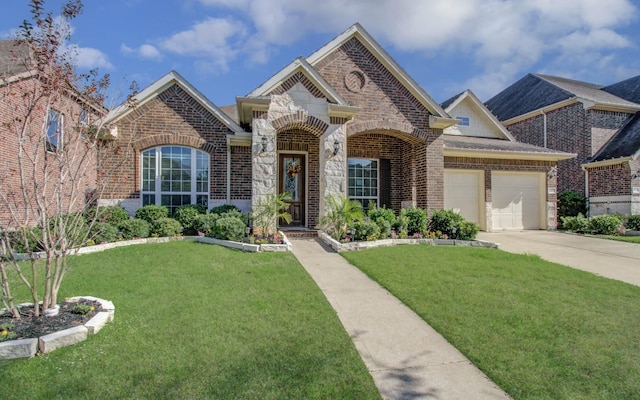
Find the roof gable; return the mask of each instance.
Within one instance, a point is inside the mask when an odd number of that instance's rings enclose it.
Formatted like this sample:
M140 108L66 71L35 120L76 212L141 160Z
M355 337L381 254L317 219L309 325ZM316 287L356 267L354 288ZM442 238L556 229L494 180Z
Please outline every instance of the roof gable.
M155 98L173 85L177 85L209 112L217 119L229 128L229 130L235 133L244 133L244 130L226 114L180 75L175 71L171 71L150 85L134 96L133 100L135 101L136 107L140 107L149 101ZM124 103L113 109L107 116L106 123L114 123L135 110L126 103Z
M629 101L640 104L640 75L636 76L609 86L602 88L602 90Z
M498 138L511 141L515 140L509 132L476 96L470 89L446 101L443 105L447 113L453 117L469 117L471 124L469 127L462 127L458 125L446 128L444 134L465 136Z
M574 97L573 94L553 84L537 75L529 74L524 77L490 99L485 104L490 111L501 121L505 121L550 105L564 101Z
M598 153L592 157L589 163L600 162L613 159L628 157L635 158L640 151L640 112L630 117L619 131L613 136L609 142L602 147Z
M329 83L303 58L299 57L270 78L257 88L247 95L247 97L257 97L268 96L272 94L283 94L297 83L301 83L311 94L318 98L326 98L328 102L341 105L347 105L347 103Z
M446 112L421 88L373 38L359 23L356 23L305 59L311 66L315 67L327 57L331 55L339 49L346 43L354 38L360 42L386 69L392 75L432 114L437 117L449 118Z

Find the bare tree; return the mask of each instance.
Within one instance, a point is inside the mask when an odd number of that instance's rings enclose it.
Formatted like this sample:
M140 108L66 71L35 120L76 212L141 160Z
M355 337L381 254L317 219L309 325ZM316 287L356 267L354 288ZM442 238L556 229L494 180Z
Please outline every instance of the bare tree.
M85 243L97 215L86 211L95 206L95 200L102 195L109 173L97 173L98 151L108 151L111 142L102 121L108 110L103 105L110 82L108 75L100 76L96 70L81 74L76 71L74 60L74 50L66 45L70 38L69 23L81 13L83 6L81 0L67 0L62 6L60 19L45 10L43 0L29 0L32 19L23 23L12 43L10 62L0 79L0 103L2 114L2 150L6 157L0 164L0 276L2 291L2 303L19 318L10 290L9 274L16 274L30 291L34 304L42 303L42 307L34 307L36 315L56 305L58 293L67 269L67 256ZM30 256L27 264L18 261L15 256L16 251L25 252Z

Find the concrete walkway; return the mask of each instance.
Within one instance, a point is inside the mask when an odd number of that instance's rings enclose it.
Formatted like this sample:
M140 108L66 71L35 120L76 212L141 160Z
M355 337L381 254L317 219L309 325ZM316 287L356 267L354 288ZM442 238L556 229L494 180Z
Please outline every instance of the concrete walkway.
M343 258L315 238L292 239L294 254L323 292L350 336L384 399L472 399L476 400L491 399L510 399L507 395L474 366L471 362L405 305Z
M499 248L507 252L537 254L543 259L586 271L602 276L640 286L640 245L558 232L540 231L506 231L494 233L479 232L478 239L499 243Z

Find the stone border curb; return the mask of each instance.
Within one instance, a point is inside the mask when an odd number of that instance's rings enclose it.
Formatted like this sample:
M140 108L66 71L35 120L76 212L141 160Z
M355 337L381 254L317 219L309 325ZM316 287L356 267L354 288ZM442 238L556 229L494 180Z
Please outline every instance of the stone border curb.
M463 246L470 247L499 248L498 244L491 242L476 240L470 241L462 240L440 239L409 238L407 239L387 239L372 241L367 241L347 243L340 243L323 231L318 231L319 238L336 252L356 251L369 248L393 246L398 245L420 244L435 245Z
M154 243L166 243L174 241L183 241L187 240L216 245L248 252L290 252L292 245L284 233L278 232L283 238L284 244L252 244L218 239L201 236L186 236L170 237L150 238L134 239L83 247L70 251L71 255L89 254L99 252L110 249L134 245ZM14 253L15 260L21 261L30 260L30 255L27 253ZM45 252L32 253L36 259L45 258Z
M57 349L75 344L85 340L90 335L98 333L104 326L108 322L114 321L115 307L112 302L92 296L77 296L65 300L71 302L78 302L81 300L95 301L99 303L104 311L99 312L83 325L56 332L36 338L15 340L11 340L0 343L0 359L30 358L34 357L39 350L42 354L46 354Z

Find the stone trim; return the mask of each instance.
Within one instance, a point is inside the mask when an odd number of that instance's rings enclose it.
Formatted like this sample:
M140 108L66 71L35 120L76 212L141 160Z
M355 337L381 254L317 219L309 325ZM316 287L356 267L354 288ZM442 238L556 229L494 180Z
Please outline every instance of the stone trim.
M299 110L297 112L278 118L272 122L272 126L278 131L300 130L312 133L315 137L321 137L329 126L327 123L313 116L307 114L306 112Z

